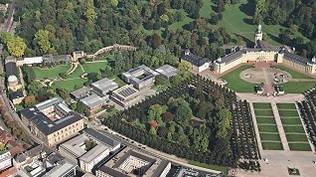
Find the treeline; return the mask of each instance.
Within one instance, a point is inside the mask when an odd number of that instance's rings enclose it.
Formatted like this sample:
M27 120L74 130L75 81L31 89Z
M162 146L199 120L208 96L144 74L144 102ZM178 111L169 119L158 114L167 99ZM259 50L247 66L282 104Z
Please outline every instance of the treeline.
M314 9L316 8L316 1L306 0L307 1L295 0L252 0L255 4L255 9L253 19L254 24L262 23L263 22L268 25L282 25L288 28L285 30L281 30L279 36L280 42L285 44L294 46L299 49L303 56L307 57L311 57L316 54L316 27L315 29L316 24L315 17L316 19L316 14ZM294 38L290 36L297 32L300 32L306 37L311 40L309 41L311 42L305 43L303 38L298 36Z
M191 1L183 0L159 1L131 0L111 0L110 3L106 0L99 0L95 1L91 0L83 1L74 0L64 1L54 0L50 1L42 0L31 0L27 1L18 1L18 10L16 14L15 20L21 20L17 28L17 34L25 40L27 47L25 54L27 56L39 55L44 53L61 54L69 54L75 50L83 50L89 53L93 53L102 47L112 45L115 43L128 44L139 47L139 50L144 52L143 58L148 58L161 55L170 55L179 57L183 49L191 49L193 53L202 57L206 57L213 59L223 55L224 51L221 46L230 42L230 37L225 29L214 30L207 25L208 19L200 19L199 14L200 10L203 5L202 0L195 0ZM186 18L193 18L192 22L180 29L171 25ZM154 31L147 31L153 29Z

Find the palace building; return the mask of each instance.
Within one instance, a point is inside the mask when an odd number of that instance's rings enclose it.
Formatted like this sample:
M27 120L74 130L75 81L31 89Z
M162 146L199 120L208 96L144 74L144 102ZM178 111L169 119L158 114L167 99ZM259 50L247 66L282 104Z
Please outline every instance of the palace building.
M259 24L254 36L254 44L255 42L254 48L248 48L236 47L232 48L230 53L221 58L218 58L213 64L213 71L218 74L224 73L226 71L240 64L251 62L271 62L282 63L289 66L294 68L305 72L309 74L316 74L316 58L309 59L295 54L293 50L286 46L279 48L269 48L265 46L262 41L263 35L262 28Z

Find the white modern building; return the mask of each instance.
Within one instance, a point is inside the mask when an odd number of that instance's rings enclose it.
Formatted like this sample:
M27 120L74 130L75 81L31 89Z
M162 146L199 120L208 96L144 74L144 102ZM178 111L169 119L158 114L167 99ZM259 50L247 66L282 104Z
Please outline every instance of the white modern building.
M11 153L7 150L2 150L4 151L0 151L0 171L4 170L12 166Z

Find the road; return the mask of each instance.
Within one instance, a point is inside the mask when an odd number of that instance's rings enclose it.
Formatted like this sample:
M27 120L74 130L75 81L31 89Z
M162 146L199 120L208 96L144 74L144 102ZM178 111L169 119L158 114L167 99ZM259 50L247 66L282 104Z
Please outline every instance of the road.
M13 16L15 11L16 5L16 0L12 0L12 3L10 7L8 17L7 19L4 27L5 31L9 32L10 29L8 28L11 28L13 24ZM12 18L12 23L11 21ZM11 27L10 25L11 22Z

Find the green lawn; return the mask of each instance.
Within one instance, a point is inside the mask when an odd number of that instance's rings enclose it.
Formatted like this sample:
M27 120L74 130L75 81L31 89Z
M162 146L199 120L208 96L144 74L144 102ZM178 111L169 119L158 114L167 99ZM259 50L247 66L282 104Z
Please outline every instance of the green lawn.
M82 67L78 66L75 71L66 77L65 79L74 78L80 78L81 75L84 74L84 73L81 68Z
M296 109L294 110L278 110L280 116L283 117L299 117L297 110Z
M292 109L296 110L296 108L295 104L291 103L277 103L278 110L279 109Z
M316 86L316 80L314 81L301 81L297 82L291 81L283 84L279 84L283 86L285 93L302 93L311 88L315 86Z
M241 92L245 93L254 92L254 88L255 84L250 83L243 80L239 76L242 71L248 69L252 67L248 65L244 65L228 73L221 77L221 79L225 80L227 83L225 86L237 92Z
M35 67L34 70L37 80L38 79L50 78L54 78L58 77L59 73L67 72L70 69L71 65L59 65L61 66L57 66L53 68L43 68Z
M262 132L278 132L276 125L258 125L259 131Z
M86 73L90 73L94 72L96 73L100 73L100 69L104 70L108 63L106 62L97 62L95 63L86 63L83 65L82 65Z
M289 146L290 150L297 151L311 151L311 148L309 144L307 143L289 143Z
M121 87L127 84L121 79L117 76L112 77L114 78L110 78L115 80L113 81L117 83L119 87Z
M282 70L288 72L290 75L291 73L292 78L295 79L313 79L313 78L309 76L296 71L286 67L282 66L273 66L274 68Z
M270 103L253 103L254 108L257 109L271 109L272 108Z
M271 109L264 110L260 110L259 108L259 110L255 109L255 115L258 116L273 116L273 113Z
M268 150L283 150L283 147L281 142L262 142L263 149Z
M262 117L258 118L258 116L256 119L258 124L275 124L275 122L274 118L268 118Z
M86 80L80 78L76 78L74 79L73 79L65 81L55 82L52 86L53 89L60 88L68 88L70 92L74 90L75 90L76 85L78 87L82 87L85 81L86 83Z
M286 134L287 140L289 142L293 141L296 142L308 142L307 138L305 134Z
M279 134L265 133L260 133L260 137L262 141L281 141L280 136L279 138Z
M200 10L200 17L203 18L208 18L206 19L210 18L210 14L212 11L212 10L211 6L215 6L215 4L210 0L203 0L203 5L201 9Z
M283 125L284 130L287 134L287 132L296 133L305 133L305 132L302 126L301 125L299 126L289 126Z
M282 124L297 125L301 125L301 121L299 117L295 118L281 118Z
M228 168L224 166L220 166L208 164L198 162L190 160L188 162L189 164L205 168L215 170L220 171L224 174L227 175L228 173Z

